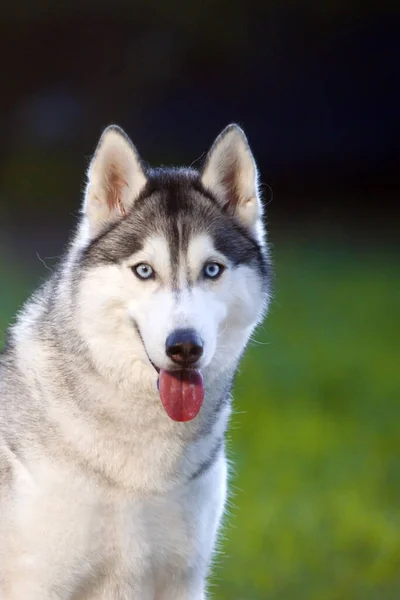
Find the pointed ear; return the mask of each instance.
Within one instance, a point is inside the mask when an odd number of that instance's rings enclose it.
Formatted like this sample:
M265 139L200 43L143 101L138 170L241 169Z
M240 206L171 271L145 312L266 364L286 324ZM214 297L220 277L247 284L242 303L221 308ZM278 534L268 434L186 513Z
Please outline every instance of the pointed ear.
M237 124L230 124L217 138L207 156L201 175L202 182L205 188L210 190L226 211L237 218L243 225L251 230L258 229L257 225L262 216L262 208L258 190L258 174L256 165L246 137L242 129Z
M88 182L85 195L84 210L89 222L90 234L95 236L103 226L109 222L125 216L146 184L147 180L139 155L127 135L118 126L110 126L103 132L88 171Z

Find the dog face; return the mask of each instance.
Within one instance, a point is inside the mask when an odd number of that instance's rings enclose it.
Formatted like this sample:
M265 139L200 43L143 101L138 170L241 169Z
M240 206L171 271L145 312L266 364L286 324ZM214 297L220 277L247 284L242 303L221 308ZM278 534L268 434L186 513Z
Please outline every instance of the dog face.
M268 301L268 271L255 164L243 132L237 126L230 126L217 139L208 156L203 170L146 170L130 142L119 129L110 128L103 134L90 168L81 235L80 263L83 267L79 285L78 309L87 344L97 348L96 355L108 356L107 362L122 377L122 368L132 357L158 369L173 370L190 367L203 371L210 367L235 366L251 333L263 314Z

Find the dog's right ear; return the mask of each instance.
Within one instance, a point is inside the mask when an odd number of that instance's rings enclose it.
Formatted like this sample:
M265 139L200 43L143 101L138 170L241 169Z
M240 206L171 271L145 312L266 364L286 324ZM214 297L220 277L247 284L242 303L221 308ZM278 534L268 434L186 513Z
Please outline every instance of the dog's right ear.
M123 130L116 126L110 126L103 132L88 171L88 183L86 189L84 205L84 211L88 219L91 237L97 235L106 224L124 217L127 213L146 184L147 180L141 160L134 146Z

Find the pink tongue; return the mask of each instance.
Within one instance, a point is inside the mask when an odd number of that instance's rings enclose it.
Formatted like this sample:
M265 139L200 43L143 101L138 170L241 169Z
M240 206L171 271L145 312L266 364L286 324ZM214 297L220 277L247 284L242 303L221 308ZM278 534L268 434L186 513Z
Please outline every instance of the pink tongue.
M199 371L192 370L171 372L161 369L159 375L158 386L161 400L166 411L169 417L174 420L180 422L192 420L196 417L201 407L204 396L204 389L202 376Z

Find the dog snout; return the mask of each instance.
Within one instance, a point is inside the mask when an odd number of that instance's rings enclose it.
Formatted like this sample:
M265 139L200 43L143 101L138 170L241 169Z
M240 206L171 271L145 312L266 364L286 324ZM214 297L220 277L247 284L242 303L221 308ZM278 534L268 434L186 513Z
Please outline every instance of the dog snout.
M176 364L185 365L192 365L199 360L203 353L203 341L197 332L192 329L178 329L171 333L166 340L166 353Z

